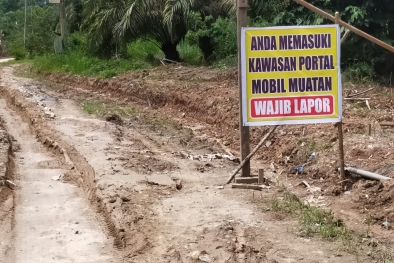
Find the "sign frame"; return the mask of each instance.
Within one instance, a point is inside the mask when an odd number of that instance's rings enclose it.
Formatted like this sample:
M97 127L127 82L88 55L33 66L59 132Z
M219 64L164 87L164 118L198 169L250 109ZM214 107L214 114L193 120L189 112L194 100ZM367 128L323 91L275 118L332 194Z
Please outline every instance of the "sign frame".
M337 123L342 121L342 82L340 68L341 54L340 29L338 24L329 24L327 25L305 26L287 26L265 27L243 27L241 34L241 48L242 92L242 104L243 126L256 126L275 125L298 124L306 124L329 123ZM246 50L247 50L246 43L246 34L248 31L269 30L280 30L303 29L307 29L310 28L336 28L336 46L337 48L336 53L337 57L336 64L334 65L337 72L337 90L336 99L334 96L334 103L338 103L338 117L332 118L317 118L313 119L310 115L308 119L302 119L302 117L297 117L297 119L278 120L253 122L248 121L247 85L248 77L247 71ZM303 95L304 97L310 96L312 94ZM289 95L287 97L295 97ZM286 99L286 96L282 97Z

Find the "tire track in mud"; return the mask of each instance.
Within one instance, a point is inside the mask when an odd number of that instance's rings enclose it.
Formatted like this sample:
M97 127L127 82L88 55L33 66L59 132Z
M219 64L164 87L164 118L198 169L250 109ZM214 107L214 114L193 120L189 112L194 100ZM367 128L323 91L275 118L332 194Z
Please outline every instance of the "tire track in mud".
M42 144L60 160L61 165L68 169L63 179L81 187L86 197L96 212L102 226L106 227L106 233L113 238L113 244L121 257L132 257L137 254L141 254L151 248L151 239L155 234L156 229L155 219L150 216L154 213L150 207L158 195L166 195L170 192L175 190L175 183L168 178L166 182L174 185L173 189L167 185L161 184L152 186L147 183L160 177L152 174L139 174L133 171L128 171L126 166L124 170L119 166L124 164L125 158L119 158L119 152L123 153L134 141L133 137L130 145L128 139L123 150L119 147L114 145L112 133L108 131L107 123L96 119L86 118L72 102L62 99L60 103L54 101L52 105L59 114L53 121L46 115L41 102L42 97L49 97L46 93L42 91L34 81L13 76L11 68L4 68L2 86L7 84L8 88L0 87L0 94L7 102L10 108L18 112ZM95 148L94 137L105 136L104 142ZM154 193L142 194L141 190L152 189ZM123 181L115 176L122 176L128 181ZM74 134L74 129L78 125L78 134ZM86 137L81 136L81 132L87 133ZM139 152L135 156L143 154ZM101 128L105 131L100 133Z
M6 99L10 106L19 112L24 119L29 123L32 130L37 136L37 139L53 153L57 155L68 170L65 175L68 180L75 183L83 189L86 196L90 202L95 203L97 211L105 216L105 223L108 227L108 230L115 239L114 244L119 248L123 247L121 237L116 230L113 222L109 217L96 193L97 186L95 182L95 173L93 169L82 155L73 147L63 142L60 138L59 134L45 123L45 117L38 110L34 110L35 105L27 105L33 103L26 102L22 96L16 92L12 92L0 86L0 93L2 97Z
M97 186L95 180L95 173L93 169L82 155L72 146L62 141L61 136L58 132L53 129L46 123L44 114L37 109L35 104L26 100L19 91L11 90L0 86L0 95L7 103L8 107L16 111L29 126L32 133L35 134L38 141L57 157L63 167L67 169L64 175L64 180L77 185L82 188L86 198L93 207L101 224L106 227L107 235L113 237L114 248L121 249L125 248L125 242L120 232L116 227L110 215L101 199L96 194Z

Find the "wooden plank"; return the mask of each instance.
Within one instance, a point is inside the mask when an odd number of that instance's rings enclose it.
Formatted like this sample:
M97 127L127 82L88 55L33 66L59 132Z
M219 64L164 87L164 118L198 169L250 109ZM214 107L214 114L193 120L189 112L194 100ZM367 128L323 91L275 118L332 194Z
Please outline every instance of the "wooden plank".
M320 15L345 28L350 30L355 33L380 46L392 52L394 52L394 47L370 35L360 30L341 20L339 18L337 19L333 16L314 6L303 0L294 0L294 1L303 6Z
M344 100L357 101L362 101L369 100L372 98L344 98Z
M367 90L360 92L354 94L348 95L348 98L355 97L360 96L358 95L364 94L376 88L374 87L372 88L371 88Z
M240 184L251 184L258 183L258 177L240 177L242 178L237 178L235 179L235 183Z
M257 185L241 184L232 184L232 188L239 189L248 189L255 190L270 189L270 187L269 186L261 185Z
M338 130L339 148L340 168L340 172L341 178L343 181L346 179L345 170L344 151L343 142L343 131L342 122L339 122L337 126L338 126Z
M384 123L380 123L381 126L385 126L394 127L394 123L392 122L386 122Z

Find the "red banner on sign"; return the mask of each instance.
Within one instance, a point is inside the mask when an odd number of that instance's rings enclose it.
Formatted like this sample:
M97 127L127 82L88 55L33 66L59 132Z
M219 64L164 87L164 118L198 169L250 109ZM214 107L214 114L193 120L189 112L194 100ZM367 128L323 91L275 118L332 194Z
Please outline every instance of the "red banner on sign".
M334 102L334 97L330 95L326 95L324 96L310 96L288 97L284 97L262 98L251 99L251 118L287 117L310 116L316 116L333 115L335 107Z

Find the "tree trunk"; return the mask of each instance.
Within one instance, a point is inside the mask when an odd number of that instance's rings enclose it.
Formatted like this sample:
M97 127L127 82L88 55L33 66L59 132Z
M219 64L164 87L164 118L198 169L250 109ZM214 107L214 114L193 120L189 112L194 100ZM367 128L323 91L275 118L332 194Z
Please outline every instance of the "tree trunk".
M179 52L177 51L177 47L178 43L168 43L168 42L163 44L161 50L164 52L165 56L166 59L178 62L180 62L180 59Z
M214 48L212 44L211 37L207 36L201 36L203 37L199 37L198 42L199 47L203 53L205 61L208 62L210 62L214 60L213 51L214 53Z

